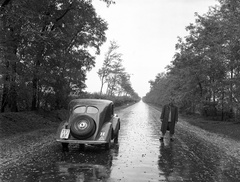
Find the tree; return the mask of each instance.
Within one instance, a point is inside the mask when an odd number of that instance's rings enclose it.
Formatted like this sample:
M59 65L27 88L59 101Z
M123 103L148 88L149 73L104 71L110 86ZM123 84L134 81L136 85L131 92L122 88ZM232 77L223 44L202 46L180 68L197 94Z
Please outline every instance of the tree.
M130 80L130 75L124 72L120 75L120 81L121 79L120 84L120 88L118 92L118 95L123 95L123 94L127 96L127 95L131 95L132 93L132 88Z
M118 60L113 61L112 67L110 73L107 78L108 88L107 86L107 91L108 95L115 95L114 93L121 89L120 87L121 85L120 86L121 80L121 75L123 75L125 70L125 69L122 64L122 60L120 59L116 59Z
M101 81L100 96L102 93L104 84L107 84L107 87L106 94L110 96L114 96L119 95L117 96L126 95L131 96L134 100L139 100L139 96L138 95L133 89L130 82L130 75L124 71L126 70L125 69L122 64L122 54L118 53L118 51L117 51L119 47L115 41L111 41L110 43L110 47L105 55L105 57L102 68L101 67L98 71L98 75Z
M233 110L238 113L240 109L239 89L240 51L239 41L240 39L240 29L239 24L240 18L239 14L240 8L240 2L235 0L220 0L220 6L212 7L207 13L202 16L196 14L196 23L186 27L190 34L183 39L180 38L176 46L176 53L171 63L168 68L165 78L160 81L157 79L151 82L152 86L150 92L147 94L145 99L150 101L161 100L161 97L165 97L168 92L178 97L177 100L182 110L189 112L195 112L195 109L202 110L206 110L206 106L215 107L215 110L222 111L222 119L227 115L232 117Z
M98 71L98 75L101 81L100 96L102 93L104 84L111 80L111 78L110 74L113 74L120 70L113 70L116 69L120 69L117 67L121 66L122 59L121 58L122 54L116 52L119 47L116 42L117 41L111 41L110 44L110 46L105 56L102 68L101 67Z
M16 111L20 95L22 88L33 95L26 101L31 103L32 111L44 104L59 108L71 91L78 89L80 92L85 88L86 72L90 70L95 64L95 57L90 54L90 49L95 49L99 55L100 47L106 40L105 33L107 29L107 23L97 15L90 1L77 1L79 0L67 1L47 0L39 1L35 0L31 1L12 1L5 0L2 4L0 14L1 31L0 42L0 49L2 57L1 63L5 68L1 75L3 75L3 84L2 105L1 109L2 113L8 104L12 111ZM109 0L105 0L110 5L113 1Z

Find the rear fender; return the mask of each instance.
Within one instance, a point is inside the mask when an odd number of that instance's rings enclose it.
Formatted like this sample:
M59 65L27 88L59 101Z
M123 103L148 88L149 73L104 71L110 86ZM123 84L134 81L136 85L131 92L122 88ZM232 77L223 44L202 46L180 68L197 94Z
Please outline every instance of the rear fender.
M120 118L116 116L114 116L113 119L112 123L113 129L113 133L115 136L120 129Z
M109 137L111 139L112 124L113 123L107 122L109 123L106 123L103 125L101 131L100 129L98 140L103 141L109 141Z

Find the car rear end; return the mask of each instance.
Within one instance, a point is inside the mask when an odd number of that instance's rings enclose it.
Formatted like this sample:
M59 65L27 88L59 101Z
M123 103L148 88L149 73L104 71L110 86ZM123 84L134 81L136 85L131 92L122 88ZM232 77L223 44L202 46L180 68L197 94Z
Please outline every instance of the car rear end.
M107 109L110 102L102 102L98 100L93 100L85 99L83 100L75 100L69 104L70 116L68 120L61 123L58 128L57 133L57 141L62 143L65 148L69 143L84 144L92 144L96 145L101 144L108 144L111 139L112 123L106 121Z

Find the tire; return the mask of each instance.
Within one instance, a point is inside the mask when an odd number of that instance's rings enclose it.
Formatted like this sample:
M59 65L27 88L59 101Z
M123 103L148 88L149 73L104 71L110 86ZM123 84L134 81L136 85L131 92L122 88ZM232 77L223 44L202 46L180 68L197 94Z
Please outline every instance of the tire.
M115 136L114 137L114 143L118 143L119 132L120 128L120 121L119 124L118 130Z
M119 130L118 130L116 135L114 139L114 143L118 143Z
M92 117L86 116L78 116L78 117L74 119L71 123L70 131L72 136L78 139L86 139L90 137L94 134L96 130L96 126L95 122Z
M104 144L105 146L105 150L109 150L111 145L111 140L112 132L112 128L110 131L111 133L109 134L109 138L108 142Z

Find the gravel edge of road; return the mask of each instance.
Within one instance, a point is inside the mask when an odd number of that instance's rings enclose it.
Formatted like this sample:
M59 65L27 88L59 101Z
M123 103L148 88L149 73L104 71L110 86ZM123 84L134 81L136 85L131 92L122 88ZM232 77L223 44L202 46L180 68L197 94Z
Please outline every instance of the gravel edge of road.
M18 165L22 163L21 159L25 158L24 162L27 162L26 161L31 154L35 153L52 144L55 140L55 136L56 128L52 125L51 128L44 128L30 132L26 133L24 133L14 136L6 138L0 141L0 148L1 152L0 161L0 170L2 167L6 167L12 164L17 165Z
M240 146L240 142L237 141L225 136L225 135L218 134L207 131L196 126L191 125L190 123L185 121L182 119L180 119L180 120L177 127L179 127L183 128L188 131L193 133L198 137L208 142L222 150L229 156L233 157L240 161L240 149L239 151Z

